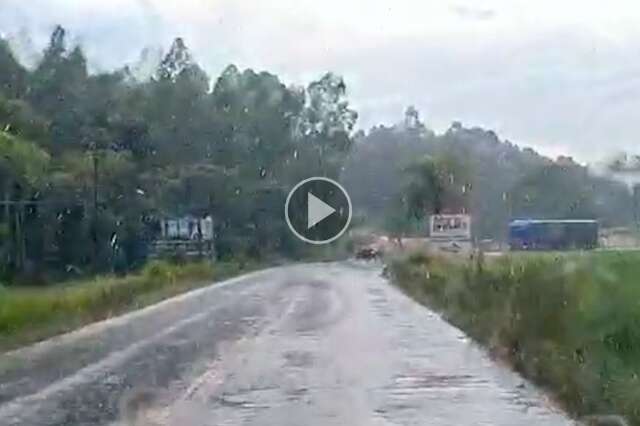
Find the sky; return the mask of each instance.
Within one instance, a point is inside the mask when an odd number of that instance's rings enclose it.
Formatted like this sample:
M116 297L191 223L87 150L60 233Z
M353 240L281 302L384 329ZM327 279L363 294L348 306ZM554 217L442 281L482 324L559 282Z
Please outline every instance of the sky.
M93 70L108 70L137 60L143 47L167 47L176 36L182 36L199 63L215 78L229 63L277 74L287 83L304 84L330 70L344 76L352 103L360 115L359 126L366 129L377 124L392 124L400 120L407 105L416 105L425 124L439 132L447 129L452 121L495 130L500 137L550 156L569 155L580 161L593 162L623 151L640 153L635 125L640 117L640 2L633 0L365 0L0 0L0 34L15 38L19 33L30 34L35 49L42 50L55 24L64 25L74 42L83 46Z

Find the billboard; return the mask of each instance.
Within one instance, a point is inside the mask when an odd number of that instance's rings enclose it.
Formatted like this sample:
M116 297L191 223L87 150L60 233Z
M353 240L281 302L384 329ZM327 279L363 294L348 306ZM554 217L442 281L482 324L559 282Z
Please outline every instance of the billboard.
M455 239L462 239L471 240L471 216L466 214L442 214L438 215L430 215L430 238Z

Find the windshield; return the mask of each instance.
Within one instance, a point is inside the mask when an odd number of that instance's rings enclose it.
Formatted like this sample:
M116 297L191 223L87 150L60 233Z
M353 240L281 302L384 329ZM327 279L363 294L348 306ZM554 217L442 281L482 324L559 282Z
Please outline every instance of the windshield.
M0 425L269 425L273 424L408 425L640 424L638 293L635 283L640 262L640 155L633 126L640 100L636 61L640 8L634 2L462 0L395 1L73 0L0 0Z

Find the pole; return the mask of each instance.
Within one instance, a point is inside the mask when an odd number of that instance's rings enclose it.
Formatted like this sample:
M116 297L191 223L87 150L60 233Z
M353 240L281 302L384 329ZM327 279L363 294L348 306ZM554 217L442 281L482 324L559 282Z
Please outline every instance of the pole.
M93 227L92 231L93 249L93 266L94 272L98 272L98 254L99 250L98 241L98 159L95 149L92 156L93 164Z
M22 271L23 266L22 261L22 233L20 219L20 209L17 205L14 210L14 215L15 237L15 248L14 246L15 254L15 266L17 271Z
M6 260L8 265L11 265L12 261L12 254L14 251L14 239L12 233L13 226L12 221L11 214L10 201L11 183L9 179L5 184L4 193L4 222L6 223L8 235L7 236L8 247Z

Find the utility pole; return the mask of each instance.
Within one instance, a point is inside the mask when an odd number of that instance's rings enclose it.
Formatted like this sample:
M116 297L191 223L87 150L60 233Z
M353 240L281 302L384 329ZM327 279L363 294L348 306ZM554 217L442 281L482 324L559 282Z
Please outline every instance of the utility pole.
M14 251L14 239L11 233L12 226L11 221L11 209L10 205L11 189L11 181L5 182L4 195L4 221L7 227L9 233L7 237L8 245L9 250L6 250L7 255L6 260L6 264L10 265L12 261L12 254Z
M99 253L98 234L98 158L95 146L92 153L93 171L93 224L92 228L93 252L93 265L94 273L98 271L98 257Z

